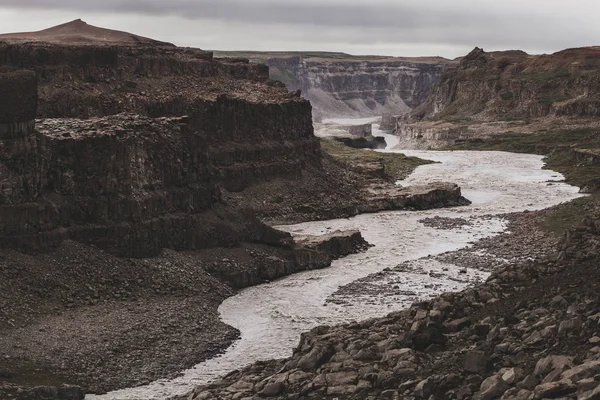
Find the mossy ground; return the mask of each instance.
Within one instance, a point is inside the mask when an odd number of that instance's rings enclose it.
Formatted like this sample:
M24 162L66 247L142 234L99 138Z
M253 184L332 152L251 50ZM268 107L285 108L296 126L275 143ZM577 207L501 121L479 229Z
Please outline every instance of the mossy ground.
M335 158L336 160L355 165L359 164L380 163L383 168L385 177L392 180L401 180L407 177L419 166L433 163L433 161L423 159L415 157L411 157L398 153L385 153L368 150L351 148L333 140L327 139L321 139L321 146L324 152Z

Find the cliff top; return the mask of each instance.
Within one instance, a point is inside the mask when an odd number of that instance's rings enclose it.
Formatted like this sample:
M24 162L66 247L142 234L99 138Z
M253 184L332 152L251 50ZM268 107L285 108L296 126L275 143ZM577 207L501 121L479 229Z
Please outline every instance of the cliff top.
M450 63L452 60L437 56L429 57L400 57L367 55L353 55L345 53L333 52L289 51L291 52L279 51L268 52L258 51L214 51L215 57L240 57L247 58L256 62L264 62L267 60L275 58L284 58L301 57L306 60L311 61L346 62L400 62L423 63Z
M187 117L167 117L153 118L127 113L104 117L96 117L85 119L70 118L42 119L36 122L36 130L46 136L59 140L74 140L105 136L116 136L120 137L129 135L142 134L150 132L154 134L158 133L165 135L173 130L172 126L187 123Z
M88 44L133 45L156 46L168 46L175 47L172 43L163 42L121 31L106 29L90 25L80 19L46 29L34 32L28 32L0 34L0 40L12 42L45 42L63 44Z

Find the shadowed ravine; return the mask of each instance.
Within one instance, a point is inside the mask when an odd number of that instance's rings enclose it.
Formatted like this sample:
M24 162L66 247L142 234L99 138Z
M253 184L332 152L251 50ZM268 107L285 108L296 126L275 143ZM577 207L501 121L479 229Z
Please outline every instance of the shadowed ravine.
M472 205L460 208L412 212L406 211L362 215L348 219L314 222L278 228L297 234L321 234L340 229L359 229L367 241L375 246L365 252L334 261L330 268L297 274L271 283L250 288L226 300L219 308L223 321L239 329L242 337L223 355L203 363L185 372L178 379L158 381L146 386L114 392L101 396L88 395L85 399L165 399L187 393L196 385L205 383L227 372L258 360L289 356L301 333L317 325L334 324L380 316L405 307L416 300L432 297L443 292L460 290L487 277L487 273L475 270L460 274L457 266L443 264L420 258L466 247L478 239L495 235L507 229L501 215L489 219L489 215L546 208L578 197L578 188L561 183L547 181L560 181L563 177L553 171L543 170L542 156L496 152L461 152L401 151L407 154L440 162L420 167L401 185L419 184L437 181L452 181L461 186L465 197L473 201ZM340 300L336 292L340 287L371 274L408 260L414 260L426 272L435 272L434 276L408 272L396 296L368 299L363 296L357 301L351 297ZM424 226L419 220L437 216L469 219L472 224L452 229L442 230ZM383 134L374 129L375 134Z

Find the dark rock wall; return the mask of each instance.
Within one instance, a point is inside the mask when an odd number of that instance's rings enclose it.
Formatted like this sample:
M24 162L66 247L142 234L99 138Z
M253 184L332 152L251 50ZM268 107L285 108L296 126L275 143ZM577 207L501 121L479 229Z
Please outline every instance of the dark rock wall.
M188 49L137 49L87 46L75 47L0 44L0 65L7 71L21 65L34 71L0 73L0 110L2 133L0 147L0 247L33 251L48 250L68 238L95 245L125 256L143 257L156 255L163 247L181 250L236 245L243 240L282 245L288 236L268 228L249 215L222 210L220 188L240 190L255 182L282 176L297 176L307 168L320 168L320 146L313 134L310 103L263 84L268 72L267 67L241 62L221 63L212 61L212 54ZM61 118L40 120L35 130L36 106L38 117L53 115ZM180 92L174 83L189 83L190 89ZM150 94L140 93L138 85L149 87ZM129 85L134 93L133 97L122 88ZM36 79L39 84L39 103Z
M28 133L33 130L33 122L36 116L37 100L37 91L36 76L32 72L26 71L0 72L0 99L4 100L0 107L0 138L20 137Z
M425 119L453 119L470 118L478 120L505 120L535 118L550 116L600 117L600 49L575 49L556 53L549 55L531 56L523 52L513 51L489 53L477 48L463 58L459 65L446 69L425 103L410 114L409 122Z

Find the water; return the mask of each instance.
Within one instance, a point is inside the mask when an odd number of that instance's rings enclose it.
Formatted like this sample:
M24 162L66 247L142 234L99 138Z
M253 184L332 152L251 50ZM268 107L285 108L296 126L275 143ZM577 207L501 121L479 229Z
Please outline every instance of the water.
M246 289L223 302L219 309L223 321L241 330L241 338L222 355L190 369L174 380L161 380L146 386L117 391L101 396L88 395L85 399L163 399L187 393L196 385L205 383L230 371L259 360L287 357L298 342L300 333L321 324L334 324L380 316L407 306L414 300L432 297L442 292L460 290L487 277L485 272L473 270L461 275L458 267L422 258L466 247L479 239L495 235L507 229L502 217L488 217L492 214L542 209L579 197L578 188L559 182L563 178L559 173L541 169L543 164L541 156L500 152L464 152L414 151L410 150L403 153L440 162L419 167L408 179L399 183L406 186L437 181L451 181L461 185L464 195L474 203L468 207L412 212L399 211L360 215L352 218L299 224L279 228L296 234L322 234L341 229L359 229L367 241L375 246L363 253L349 256L333 262L330 268L296 274L271 283ZM397 282L399 294L390 298L345 297L344 305L326 302L340 287L368 275L410 260L412 268ZM424 226L419 220L434 216L467 218L473 224L450 230L440 230ZM375 124L373 134L386 137L388 145L385 151L394 151L397 139L378 130ZM327 123L358 124L373 121L367 120L334 120Z

